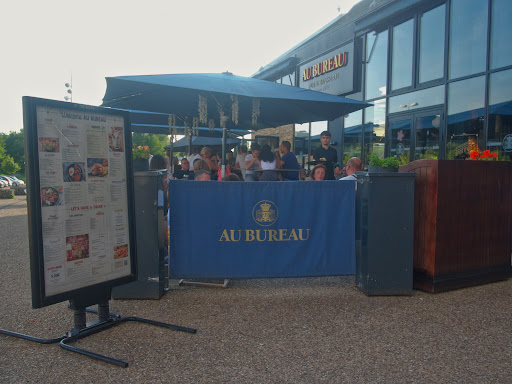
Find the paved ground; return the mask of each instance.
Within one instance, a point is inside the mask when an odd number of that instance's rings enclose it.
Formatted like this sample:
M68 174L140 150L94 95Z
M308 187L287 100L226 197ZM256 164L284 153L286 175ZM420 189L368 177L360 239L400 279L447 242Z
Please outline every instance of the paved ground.
M171 291L159 301L117 300L111 301L111 310L126 316L137 316L197 328L197 334L188 334L136 323L128 323L82 340L77 346L130 362L129 368L120 368L64 350L56 345L42 345L0 334L0 383L334 383L512 383L512 280L434 295L417 291L410 297L367 297L354 287L353 276L304 279L237 280L227 289L215 288L179 287L171 280ZM36 310L31 309L29 257L25 198L17 196L15 200L0 200L0 294L0 328L44 338L62 337L72 326L72 312L62 303Z

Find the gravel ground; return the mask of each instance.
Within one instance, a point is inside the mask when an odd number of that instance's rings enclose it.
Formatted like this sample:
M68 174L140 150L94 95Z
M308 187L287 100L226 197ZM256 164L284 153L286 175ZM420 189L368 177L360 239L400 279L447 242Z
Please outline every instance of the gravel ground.
M411 297L367 297L355 287L353 276L298 279L233 280L229 288L180 287L171 279L171 290L160 300L111 300L111 310L126 316L136 316L198 329L195 335L137 323L127 323L81 340L76 346L129 362L129 367L125 369L67 351L54 344L44 345L0 334L0 383L9 383L349 383L512 383L512 332L510 322L512 311L512 280L438 294L415 291ZM0 200L0 279L0 328L43 338L62 337L73 325L73 314L64 302L33 311L31 307L30 275L25 196L17 196L15 200Z

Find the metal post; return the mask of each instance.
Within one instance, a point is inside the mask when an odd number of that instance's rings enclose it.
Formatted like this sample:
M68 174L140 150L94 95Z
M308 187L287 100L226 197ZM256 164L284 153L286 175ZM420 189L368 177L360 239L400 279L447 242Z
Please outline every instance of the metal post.
M223 132L222 139L222 152L221 171L221 178L224 178L225 174L225 168L226 148L226 132L227 130L224 126L223 129L222 134Z

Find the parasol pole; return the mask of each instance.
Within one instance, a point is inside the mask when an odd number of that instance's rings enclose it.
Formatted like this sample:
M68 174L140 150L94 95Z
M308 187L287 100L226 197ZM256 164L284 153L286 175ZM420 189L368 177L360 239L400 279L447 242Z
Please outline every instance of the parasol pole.
M188 147L187 145L188 156L191 156L192 152L192 135L188 135Z
M222 152L221 171L221 178L224 178L225 174L225 170L226 146L226 131L227 131L226 127L223 127L222 141Z
M173 154L173 148L175 133L175 116L171 114L168 116L169 130L170 138L169 136L170 143L170 147L169 168L171 172L171 178L174 173Z

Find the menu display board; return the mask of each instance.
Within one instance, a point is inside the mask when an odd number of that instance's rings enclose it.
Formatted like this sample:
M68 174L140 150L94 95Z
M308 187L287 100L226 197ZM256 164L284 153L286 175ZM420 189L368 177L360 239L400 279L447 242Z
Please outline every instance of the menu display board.
M126 112L97 107L27 97L23 99L25 128L27 176L29 196L29 218L33 307L39 307L68 299L90 287L123 284L135 280L135 258L131 203L132 190L131 165L131 133L129 129L129 117Z

